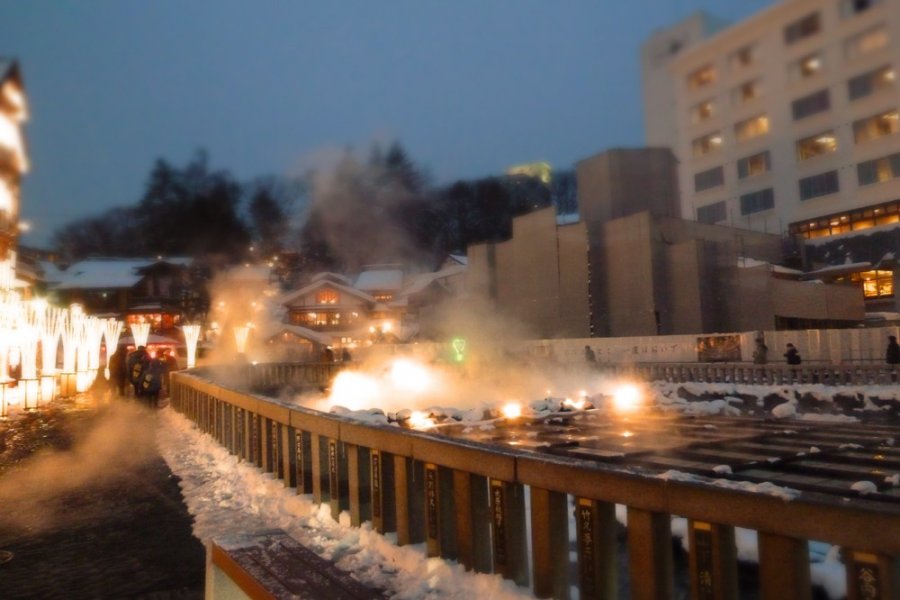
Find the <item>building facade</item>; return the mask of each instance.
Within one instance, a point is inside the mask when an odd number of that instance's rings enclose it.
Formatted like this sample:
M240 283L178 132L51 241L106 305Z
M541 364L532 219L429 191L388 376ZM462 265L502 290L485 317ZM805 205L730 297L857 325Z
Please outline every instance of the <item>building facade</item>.
M805 270L814 271L840 264L855 264L856 271L845 270L833 280L849 281L863 290L869 312L900 312L894 290L898 276L896 257L900 248L900 86L896 80L900 59L900 9L892 0L785 0L727 29L701 14L653 35L642 47L647 143L670 145L679 162L680 211L682 218L783 235L792 238Z
M680 163L681 211L684 218L775 233L792 232L814 237L899 221L897 202L900 197L900 92L895 73L900 61L900 12L891 0L786 0L728 29L699 29L704 18L695 16L669 30L658 32L644 44L642 59L645 85L646 137L649 144L669 143ZM671 105L660 106L650 97L663 98Z

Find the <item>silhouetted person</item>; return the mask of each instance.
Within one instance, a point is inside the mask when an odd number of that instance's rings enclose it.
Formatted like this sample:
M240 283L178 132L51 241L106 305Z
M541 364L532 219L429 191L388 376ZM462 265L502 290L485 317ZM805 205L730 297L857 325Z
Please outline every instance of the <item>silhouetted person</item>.
M900 364L900 344L898 344L897 337L891 334L888 338L888 343L885 355L885 362L890 365L895 365Z
M140 385L141 389L141 394L150 408L156 408L158 405L158 400L163 384L163 380L167 376L166 363L163 359L157 358L153 358L148 363L142 374Z
M333 363L335 359L333 350L329 347L325 347L322 352L320 358L320 362L327 363Z
M801 358L799 353L796 348L792 343L788 343L786 346L787 349L784 355L786 362L790 365L798 365L802 363Z
M141 384L143 373L149 364L150 360L149 354L144 346L140 346L127 357L127 367L128 379L134 388L135 397L142 397Z
M589 345L584 345L584 353L585 359L587 363L592 364L596 363L596 356L594 352Z
M125 385L128 380L127 357L125 346L118 346L115 351L110 357L109 361L110 379L110 387L114 387L119 397L125 395Z
M341 351L341 361L344 362L351 362L352 360L351 354L347 348L342 348Z
M753 353L753 363L758 365L762 365L767 363L767 355L768 349L762 337L756 339L755 347Z

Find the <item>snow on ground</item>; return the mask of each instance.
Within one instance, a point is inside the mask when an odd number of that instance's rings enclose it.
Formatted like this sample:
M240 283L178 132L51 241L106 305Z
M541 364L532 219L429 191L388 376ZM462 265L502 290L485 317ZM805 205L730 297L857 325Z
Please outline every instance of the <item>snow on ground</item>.
M187 419L169 408L160 411L158 444L164 459L179 478L187 507L194 518L194 535L205 543L219 536L240 535L275 528L283 529L292 537L364 582L389 591L393 597L402 600L437 599L459 599L511 600L534 597L529 591L499 576L466 572L460 564L437 558L427 558L424 544L399 547L394 544L395 537L376 533L368 523L358 529L350 526L348 513L343 513L339 523L332 520L328 504L315 505L310 496L297 495L295 489L283 487L282 482L231 455L210 436L202 433Z

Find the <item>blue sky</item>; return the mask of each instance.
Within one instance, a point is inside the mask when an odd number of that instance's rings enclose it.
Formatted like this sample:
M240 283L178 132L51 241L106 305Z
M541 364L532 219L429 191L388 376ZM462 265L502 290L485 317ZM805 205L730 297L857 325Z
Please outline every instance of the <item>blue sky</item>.
M32 167L23 187L23 216L34 228L23 241L43 245L58 226L113 206L134 204L139 198L153 162L158 156L183 165L199 147L208 149L213 167L230 169L241 180L264 174L301 172L319 156L349 146L364 150L375 140L399 140L417 163L427 168L436 184L500 173L510 165L544 159L559 169L611 146L641 146L643 139L638 51L648 34L701 10L735 21L773 4L771 0L595 0L313 1L157 0L150 2L30 0L0 6L0 55L19 58L32 110L26 133Z

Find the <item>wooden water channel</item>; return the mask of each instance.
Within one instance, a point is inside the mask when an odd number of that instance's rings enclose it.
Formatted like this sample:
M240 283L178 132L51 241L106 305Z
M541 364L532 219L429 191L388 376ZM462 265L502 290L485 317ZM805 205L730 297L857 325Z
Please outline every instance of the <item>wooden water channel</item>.
M759 532L759 597L772 600L812 598L808 543L812 539L842 546L850 600L900 598L900 492L884 478L900 471L900 427L890 425L774 423L756 419L653 417L617 421L590 413L539 423L519 422L488 430L451 426L438 433L424 433L387 425L373 425L294 406L250 392L246 382L265 389L328 384L335 365L258 365L227 371L232 385L222 385L223 373L201 369L172 375L172 405L233 453L331 508L333 517L346 509L354 526L369 520L379 532L396 532L398 544L425 543L429 555L456 560L471 570L496 573L530 587L538 597L567 598L570 584L569 535L577 540L577 585L581 598L618 598L620 561L616 504L627 506L628 581L632 599L674 598L672 515L688 518L690 591L693 599L738 598L735 526ZM790 498L736 488L766 481L800 491ZM878 490L861 496L850 487L859 480L875 481ZM575 531L569 532L569 511L574 503ZM690 476L659 476L671 469Z

